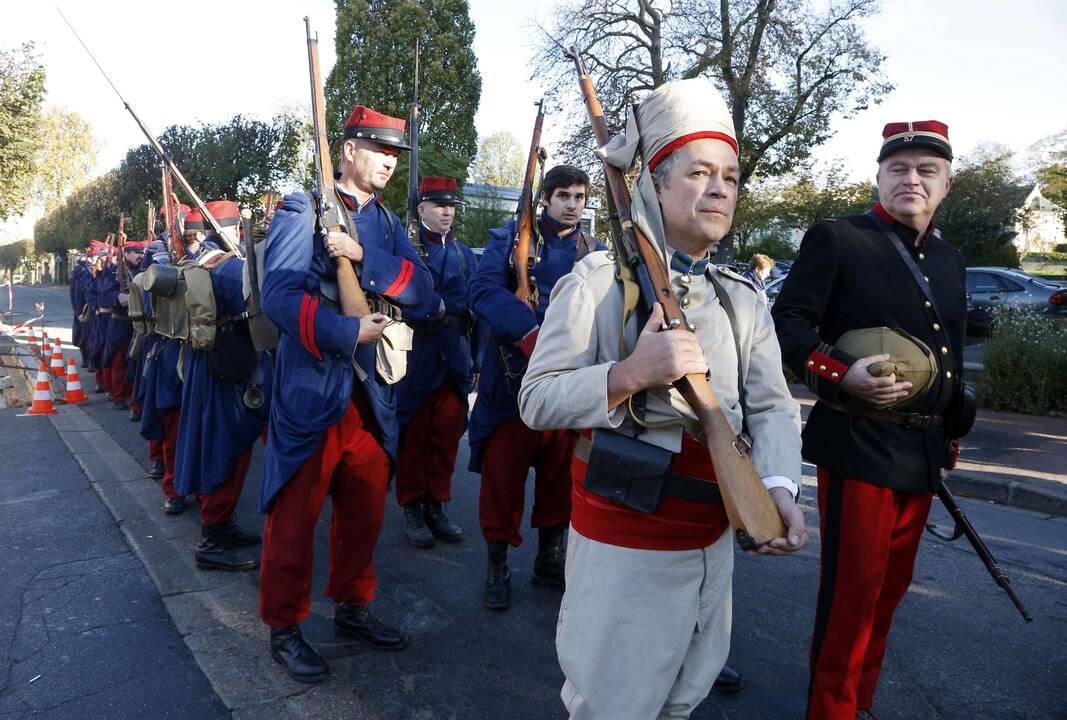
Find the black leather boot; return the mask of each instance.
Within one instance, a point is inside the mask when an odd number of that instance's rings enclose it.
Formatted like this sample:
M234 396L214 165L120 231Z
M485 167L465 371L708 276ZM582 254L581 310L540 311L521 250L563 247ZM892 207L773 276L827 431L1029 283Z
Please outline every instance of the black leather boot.
M742 688L743 680L741 674L735 669L728 665L724 665L714 683L713 687L716 691L730 693L738 693Z
M98 383L94 387L94 393L103 393L104 389L103 385Z
M463 532L461 528L450 520L445 514L442 503L427 503L425 507L424 520L434 538L448 542L459 542L463 536Z
M859 709L855 716L855 720L877 720L876 716L872 713L870 709Z
M270 643L272 658L282 666L290 677L299 682L306 683L316 683L326 679L330 673L329 665L302 636L299 626L293 625L287 627L271 628Z
M483 602L487 608L495 610L506 610L510 605L511 588L510 581L510 570L507 564L507 552L508 546L505 541L496 541L488 544L488 569L485 589L483 595Z
M427 526L425 520L425 509L423 503L418 500L403 507L405 523L405 534L409 542L415 547L426 548L434 545L434 535Z
M183 513L186 508L184 496L180 496L166 499L163 506L163 511L169 515L175 515Z
M164 477L165 473L165 466L163 460L152 460L148 472L149 477L157 479Z
M407 646L409 638L401 632L387 626L372 615L366 606L343 603L338 603L335 610L335 627L340 633L357 639L377 649L388 650L400 650Z
M535 559L532 580L536 584L550 586L565 591L565 575L564 528L539 528L539 546L537 555Z
M142 414L140 410L132 409L129 415L129 422L140 422Z
M195 550L195 559L198 567L207 570L242 571L254 570L258 566L258 561L254 559L243 559L238 556L228 541L227 523L201 523L202 537Z
M225 540L229 545L237 547L249 547L261 544L262 540L260 535L252 532L248 532L244 530L237 524L235 516L231 516L231 518L223 524L223 531Z

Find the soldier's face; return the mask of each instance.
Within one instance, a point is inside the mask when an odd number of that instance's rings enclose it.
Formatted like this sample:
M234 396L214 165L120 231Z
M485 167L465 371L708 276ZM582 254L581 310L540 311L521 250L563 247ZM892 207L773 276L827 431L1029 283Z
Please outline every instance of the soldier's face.
M702 138L687 143L671 154L669 173L657 188L668 241L674 247L687 251L707 248L719 242L730 229L736 204L739 179L737 156L728 143L710 138Z
M366 192L379 192L385 188L395 169L399 150L359 139L345 141L343 148L345 163L342 171L345 182L351 182Z
M924 230L951 186L952 180L948 161L932 152L920 148L900 151L880 162L877 177L879 201L890 214L906 224L913 225L919 230Z
M542 200L545 210L551 218L563 228L573 228L579 224L585 207L587 187L579 183L564 188L556 188L551 197Z
M423 222L430 231L443 234L450 230L454 221L455 209L453 205L428 201L424 201L418 204L419 214Z

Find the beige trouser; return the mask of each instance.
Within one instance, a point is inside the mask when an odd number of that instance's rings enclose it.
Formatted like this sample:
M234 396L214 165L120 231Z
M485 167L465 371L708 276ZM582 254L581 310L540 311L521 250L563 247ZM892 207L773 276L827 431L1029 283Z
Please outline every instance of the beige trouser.
M650 720L662 718L686 718L708 694L729 653L732 611L733 542L729 531L707 548L683 551L636 550L603 543L582 536L571 527L566 562L566 590L561 604L556 641L559 660L566 679L560 695L573 720Z

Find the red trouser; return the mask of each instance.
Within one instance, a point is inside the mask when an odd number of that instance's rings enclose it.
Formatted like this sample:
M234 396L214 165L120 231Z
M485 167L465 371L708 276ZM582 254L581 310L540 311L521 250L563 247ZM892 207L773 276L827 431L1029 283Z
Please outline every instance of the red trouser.
M249 448L246 452L237 458L233 467L223 482L210 494L201 494L200 519L202 523L211 524L227 522L234 514L245 480L252 456L252 448Z
M96 369L95 373L96 385L102 387L105 393L110 393L111 374L109 368L105 367Z
M177 494L174 487L175 469L175 456L180 417L180 408L176 407L165 412L162 419L163 423L163 430L162 451L164 466L164 476L162 482L162 486L165 499L169 499L182 496Z
M371 415L367 403L351 401L343 418L327 429L318 448L276 495L273 507L265 521L260 579L260 614L267 626L280 627L301 623L310 611L314 531L327 493L332 499L327 595L335 601L361 605L370 602L374 596L376 580L373 564L373 553L382 523L390 466L388 456L362 419Z
M149 461L162 460L164 456L163 449L163 441L151 440L148 441L149 449Z
M133 382L125 380L128 367L126 355L128 351L130 341L126 340L114 350L106 370L109 378L108 387L111 393L111 398L114 403L133 397Z
M423 400L401 434L396 475L396 495L401 507L417 501L440 503L450 499L452 479L459 445L464 429L467 403L449 379Z
M525 486L531 465L535 470L535 496L530 523L533 528L561 528L569 525L571 510L571 485L570 464L577 438L576 434L567 430L537 431L528 428L517 415L506 421L494 430L487 441L482 460L479 517L484 538L489 543L501 540L518 547L522 541L520 529L525 499Z
M818 499L822 542L820 583L810 658L811 670L807 718L811 720L853 720L857 709L872 707L893 613L909 587L919 543L931 505L932 493L910 493L877 486L821 468L818 472Z

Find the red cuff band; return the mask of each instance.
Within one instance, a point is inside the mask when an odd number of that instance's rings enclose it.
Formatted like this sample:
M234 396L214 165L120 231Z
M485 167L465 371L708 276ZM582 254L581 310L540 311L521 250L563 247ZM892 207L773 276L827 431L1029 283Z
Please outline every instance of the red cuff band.
M397 297L402 294L408 285L413 275L414 269L414 264L409 260L405 258L401 258L401 269L395 281L385 290L384 295L392 297Z
M535 347L537 338L539 332L539 328L536 328L529 333L516 343L517 347L525 354L527 358L531 357Z
M825 354L818 352L813 352L806 362L807 371L835 383L839 382L849 368L846 365Z

